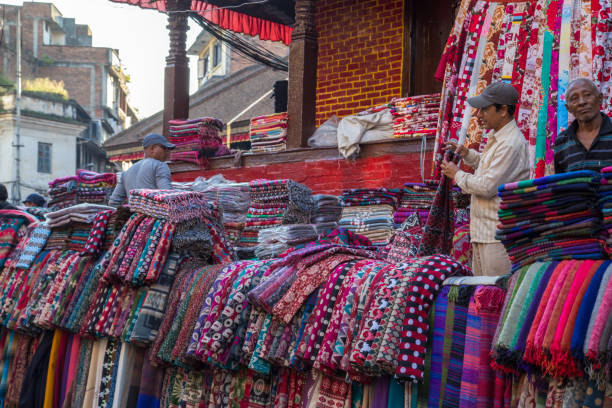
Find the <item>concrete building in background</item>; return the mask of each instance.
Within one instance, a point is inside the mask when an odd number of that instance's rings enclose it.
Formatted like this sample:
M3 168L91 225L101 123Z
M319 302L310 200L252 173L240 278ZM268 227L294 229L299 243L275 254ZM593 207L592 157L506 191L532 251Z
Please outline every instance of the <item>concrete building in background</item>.
M83 141L82 134L88 130L91 119L87 112L74 100L65 100L38 95L23 95L20 134L20 177L21 181L20 195L22 199L32 192L46 195L48 188L48 182L57 178L75 174L77 167L77 153ZM14 199L12 187L16 163L13 146L17 122L15 110L16 104L16 96L14 92L7 92L0 96L0 183L8 185L10 201Z
M104 141L137 121L136 111L129 105L127 84L129 77L125 74L117 50L103 47L92 47L92 33L88 25L76 23L75 19L66 17L51 3L24 2L22 7L0 4L0 62L1 74L10 81L16 81L16 50L17 10L21 8L22 42L22 79L46 78L63 82L70 98L83 108L90 118L87 128L82 132L79 146L76 167L97 170L105 170L109 163L102 148Z

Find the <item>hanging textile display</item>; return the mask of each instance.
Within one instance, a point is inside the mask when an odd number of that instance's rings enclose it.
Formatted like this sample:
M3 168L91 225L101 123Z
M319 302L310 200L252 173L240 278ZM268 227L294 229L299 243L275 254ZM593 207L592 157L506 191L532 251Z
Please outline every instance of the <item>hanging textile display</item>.
M587 2L580 0L545 0L498 2L463 0L436 73L437 78L443 82L441 107L435 146L434 175L439 178L438 164L442 161L443 148L447 141L458 141L471 148L482 148L487 137L475 117L475 110L466 105L467 98L481 93L489 83L500 81L511 83L520 94L516 117L517 123L528 143L533 176L540 177L553 173L553 148L557 135L568 127L572 119L567 111L564 98L568 83L577 77L592 78L603 95L602 111L610 116L612 112L612 88L609 83L612 60L612 22L610 18L610 2L606 0Z

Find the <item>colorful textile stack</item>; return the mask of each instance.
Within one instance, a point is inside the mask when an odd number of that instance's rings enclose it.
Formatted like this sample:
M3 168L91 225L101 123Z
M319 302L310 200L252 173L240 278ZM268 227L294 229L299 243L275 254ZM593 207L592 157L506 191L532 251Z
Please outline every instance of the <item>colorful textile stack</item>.
M218 208L222 216L225 232L228 239L232 245L237 246L240 239L241 233L245 226L247 219L246 215L251 203L250 196L250 188L249 183L228 183L213 186L203 191L208 200L217 203Z
M405 186L401 193L401 196L398 207L394 215L394 224L402 224L407 218L413 214L418 214L421 224L425 224L436 192L437 186L436 184L428 183L405 183Z
M440 93L416 96L394 99L392 102L391 114L393 115L393 136L396 138L412 138L435 134L437 128L440 105Z
M256 117L251 119L250 126L250 130L251 152L255 153L266 152L275 152L285 150L286 148L287 125L288 119L287 113L278 113L276 114Z
M77 180L76 176L69 176L67 177L59 178L49 182L49 188L48 192L50 199L48 203L49 208L61 209L67 207L77 204Z
M210 204L207 203L205 194L197 192L189 192L170 190L160 190L139 189L130 191L129 204L130 210L134 212L161 219L174 223L178 223L192 219L196 219L208 215L212 210Z
M354 189L345 191L340 198L340 204L343 208L341 218L338 225L351 231L365 236L371 240L374 245L386 245L393 234L393 212L397 205L400 190L394 190L381 188L379 189Z
M107 204L108 200L114 189L117 183L117 178L115 173L101 173L80 169L76 173L76 177L77 203L88 203Z
M607 234L606 246L609 255L612 257L612 167L607 167L601 170L602 179L601 180L601 184L599 188L599 203L603 216L603 227Z
M304 224L309 222L314 205L311 190L305 186L292 180L259 180L250 182L250 192L251 204L247 213L247 219L245 227L241 234L239 246L243 248L256 247L258 242L258 231L266 228L270 228L284 224Z
M291 224L289 225L282 225L277 227L260 230L258 236L258 244L255 250L255 255L260 259L265 259L275 257L293 247L317 240L317 234L313 225L309 224Z
M564 99L568 82L578 78L591 78L603 95L602 111L608 115L612 115L612 87L609 79L612 62L610 4L608 0L585 2L581 0L543 0L507 2L498 2L463 0L457 10L455 24L451 30L435 77L443 82L439 129L436 138L434 163L438 164L443 159L443 146L450 140L458 140L467 133L466 146L478 149L486 137L476 117L476 109L471 109L466 98L480 94L489 83L502 81L512 84L519 94L516 117L518 125L529 143L530 159L535 178L553 173L553 148L557 135L569 125L569 116Z
M494 341L493 356L499 369L509 372L536 371L555 378L572 378L585 376L600 383L612 382L611 362L612 344L612 261L572 260L557 262L539 262L522 268L514 274L508 288L503 312Z
M223 128L223 123L218 119L208 117L186 120L169 120L169 141L177 146L171 153L170 158L172 162L188 162L200 165L206 164L206 157L220 156L230 153L226 146L225 146L219 133Z
M98 214L103 211L114 210L114 208L103 205L84 203L68 207L55 211L46 213L46 219L47 225L51 228L58 227L77 222L89 224L92 223Z
M98 173L91 171L78 169L76 176L63 177L49 182L49 192L50 200L47 207L54 209L61 209L81 203L106 204L117 182L116 174L112 173Z
M512 262L513 270L536 261L571 259L601 259L605 253L601 236L601 214L596 205L600 177L598 173L586 170L554 175L532 180L521 181L500 186L498 195L501 198L499 216L500 223L495 237L505 245Z
M321 194L313 195L314 207L310 222L315 225L316 231L318 233L322 233L328 230L336 228L342 212L342 208L339 203L339 200L337 196Z

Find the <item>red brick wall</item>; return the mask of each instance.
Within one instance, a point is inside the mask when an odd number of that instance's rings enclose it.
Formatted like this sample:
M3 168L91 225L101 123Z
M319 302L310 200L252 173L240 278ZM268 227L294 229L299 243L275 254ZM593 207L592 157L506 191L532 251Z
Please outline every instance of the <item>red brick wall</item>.
M192 181L199 176L209 178L216 174L221 174L227 179L239 182L247 182L258 178L273 179L293 179L308 186L316 193L341 194L343 190L351 188L374 188L378 187L399 188L406 182L420 182L420 157L418 153L402 155L390 155L363 159L359 159L353 162L346 160L325 160L310 162L302 162L275 164L257 167L177 173L172 175L173 181ZM424 168L429 169L431 162L431 152L427 152Z
M403 0L321 0L317 2L316 19L318 42L317 99L316 101L317 126L335 114L342 117L388 101L393 97L400 95L401 82L403 31Z

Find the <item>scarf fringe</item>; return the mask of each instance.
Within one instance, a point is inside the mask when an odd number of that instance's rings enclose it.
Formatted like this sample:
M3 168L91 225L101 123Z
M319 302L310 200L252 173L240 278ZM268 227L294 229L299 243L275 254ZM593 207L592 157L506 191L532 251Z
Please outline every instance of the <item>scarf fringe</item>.
M459 295L459 288L461 287L455 286L451 286L448 293L448 302L455 303L459 302L458 301Z

